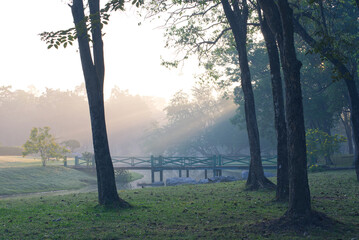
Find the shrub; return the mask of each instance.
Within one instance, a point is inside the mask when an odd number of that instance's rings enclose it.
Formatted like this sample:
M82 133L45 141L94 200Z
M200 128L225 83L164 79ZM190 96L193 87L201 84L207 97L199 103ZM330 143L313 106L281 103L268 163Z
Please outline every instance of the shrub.
M115 170L115 176L116 182L125 183L127 183L131 181L131 176L130 172L126 170L121 169L119 170Z
M313 165L317 164L319 158L324 157L329 157L335 153L339 151L340 145L340 143L345 142L346 142L346 138L343 136L336 134L332 136L331 136L327 133L318 129L307 129L306 134L306 139L307 153L308 161L310 165Z
M323 165L313 164L314 165L310 165L308 169L309 172L322 172L328 170L328 166Z

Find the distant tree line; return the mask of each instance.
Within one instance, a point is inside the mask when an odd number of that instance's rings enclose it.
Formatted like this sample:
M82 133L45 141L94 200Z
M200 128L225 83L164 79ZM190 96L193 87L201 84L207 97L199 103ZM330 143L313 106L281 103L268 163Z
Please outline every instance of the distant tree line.
M89 113L84 84L72 90L63 91L58 89L46 89L42 94L36 91L12 90L11 86L4 86L0 87L0 113L2 117L0 124L0 142L5 146L22 146L28 138L31 130L35 126L40 127L47 126L51 127L51 132L58 138L58 142L60 143L69 139L75 139L80 141L82 147L77 151L92 151L91 136L91 131L89 119ZM114 154L120 154L125 155L134 154L134 155L143 153L139 143L145 130L150 127L153 121L162 117L162 110L154 104L162 105L164 100L148 97L134 96L116 87L112 91L111 95L105 103L111 148Z

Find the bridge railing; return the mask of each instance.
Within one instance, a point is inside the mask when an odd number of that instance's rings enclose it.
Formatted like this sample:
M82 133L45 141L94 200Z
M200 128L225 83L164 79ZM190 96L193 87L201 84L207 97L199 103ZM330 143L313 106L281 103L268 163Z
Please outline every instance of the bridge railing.
M75 156L75 166L82 166L91 167L95 167L95 161L94 156L90 159L83 157L81 157Z
M130 157L112 156L112 161L115 167L135 167L168 168L175 168L198 167L207 167L211 168L216 167L249 166L250 162L250 156L234 156L215 155L208 157L168 157L164 156L136 157ZM75 166L81 166L94 167L95 165L95 161L93 157L91 160L81 157L75 157ZM275 166L277 163L277 156L262 156L262 166Z
M204 167L208 166L209 167L216 166L217 162L217 160L216 156L208 157L163 157L165 156L153 157L152 155L152 166L155 167L177 167L181 168L190 167Z
M151 165L151 158L153 157L128 157L114 156L112 157L112 161L114 164L121 165L119 164L133 167L150 167Z

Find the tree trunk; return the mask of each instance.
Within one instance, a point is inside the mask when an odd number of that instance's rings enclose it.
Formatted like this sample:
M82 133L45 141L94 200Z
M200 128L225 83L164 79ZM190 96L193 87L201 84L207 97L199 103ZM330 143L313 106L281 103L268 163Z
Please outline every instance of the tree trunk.
M286 215L292 219L293 219L299 216L306 218L311 216L311 204L310 193L307 174L307 166L306 145L304 119L303 111L302 96L300 80L300 74L301 62L297 59L294 44L293 15L292 9L290 8L287 0L278 0L278 7L282 23L283 39L283 61L282 65L285 78L286 94L286 113L288 137L289 163L289 206Z
M353 131L354 144L357 146L359 145L359 96L358 91L355 80L355 76L351 73L341 60L331 53L333 51L329 45L328 47L320 49L320 54L325 57L335 66L339 73L341 77L344 81L347 87L349 95L351 108L351 116ZM294 21L295 30L307 44L313 48L317 47L317 43L306 31L297 21ZM357 178L359 182L359 157L357 154L354 159Z
M239 62L241 73L241 84L244 96L246 124L247 128L250 150L251 158L249 170L249 174L246 185L248 190L254 190L260 188L274 188L275 185L264 176L264 173L261 159L259 135L256 116L254 97L251 82L251 77L248 63L246 46L247 34L247 30L248 10L247 1L242 1L242 9L240 9L238 0L232 2L232 7L228 0L221 0L222 5L227 19L231 27L236 43L236 48L238 52Z
M271 81L273 98L274 114L275 127L277 136L277 177L276 200L279 201L284 201L288 200L289 194L289 178L288 159L287 136L287 132L285 118L285 113L283 93L281 74L280 67L280 61L276 42L275 37L269 27L265 18L261 19L261 14L259 9L259 13L261 26L261 30L265 40L269 59L270 70L271 76Z
M129 207L128 203L119 198L116 187L114 171L109 149L106 127L104 108L103 88L104 78L104 69L103 48L99 10L99 0L89 1L91 17L92 33L93 48L94 64L92 59L85 20L84 9L82 0L73 0L73 4L71 7L75 25L78 36L78 41L82 67L85 80L90 112L92 133L97 175L98 193L99 202L101 205L112 206Z
M348 142L348 152L349 154L353 154L354 152L353 140L352 135L352 130L350 116L350 112L345 109L344 109L340 117L341 120L345 130Z
M334 165L334 164L331 157L330 153L326 153L328 154L325 157L324 155L325 163L326 165L331 166L329 165ZM323 126L321 130L322 130L330 136L332 136L331 133L331 127L327 124L322 124L322 126Z
M286 119L288 139L289 175L289 205L285 216L294 221L299 216L298 222L305 224L312 218L310 192L308 183L307 170L306 146L304 120L300 79L300 74L301 62L296 58L296 54L294 46L293 19L293 14L286 0L279 0L278 5L272 0L258 0L261 7L268 22L269 27L275 35L280 48L282 67L284 75L286 94Z
M355 144L354 157L354 163L356 171L357 179L358 182L359 180L359 169L358 171L359 167L359 148L358 150L359 145Z

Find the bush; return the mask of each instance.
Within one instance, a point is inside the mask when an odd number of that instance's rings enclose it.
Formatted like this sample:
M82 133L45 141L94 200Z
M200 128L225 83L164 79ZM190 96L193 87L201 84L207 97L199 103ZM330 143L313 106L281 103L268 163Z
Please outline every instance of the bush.
M127 183L131 181L131 174L128 170L124 170L120 169L122 170L115 170L115 176L116 182L123 183Z
M309 165L313 165L317 164L319 158L328 157L332 156L335 153L339 152L340 147L340 143L346 142L346 137L336 134L332 136L325 132L318 129L307 129L306 134L306 140L307 154Z
M329 167L324 165L312 164L314 165L309 166L308 171L311 172L322 172L328 170Z

